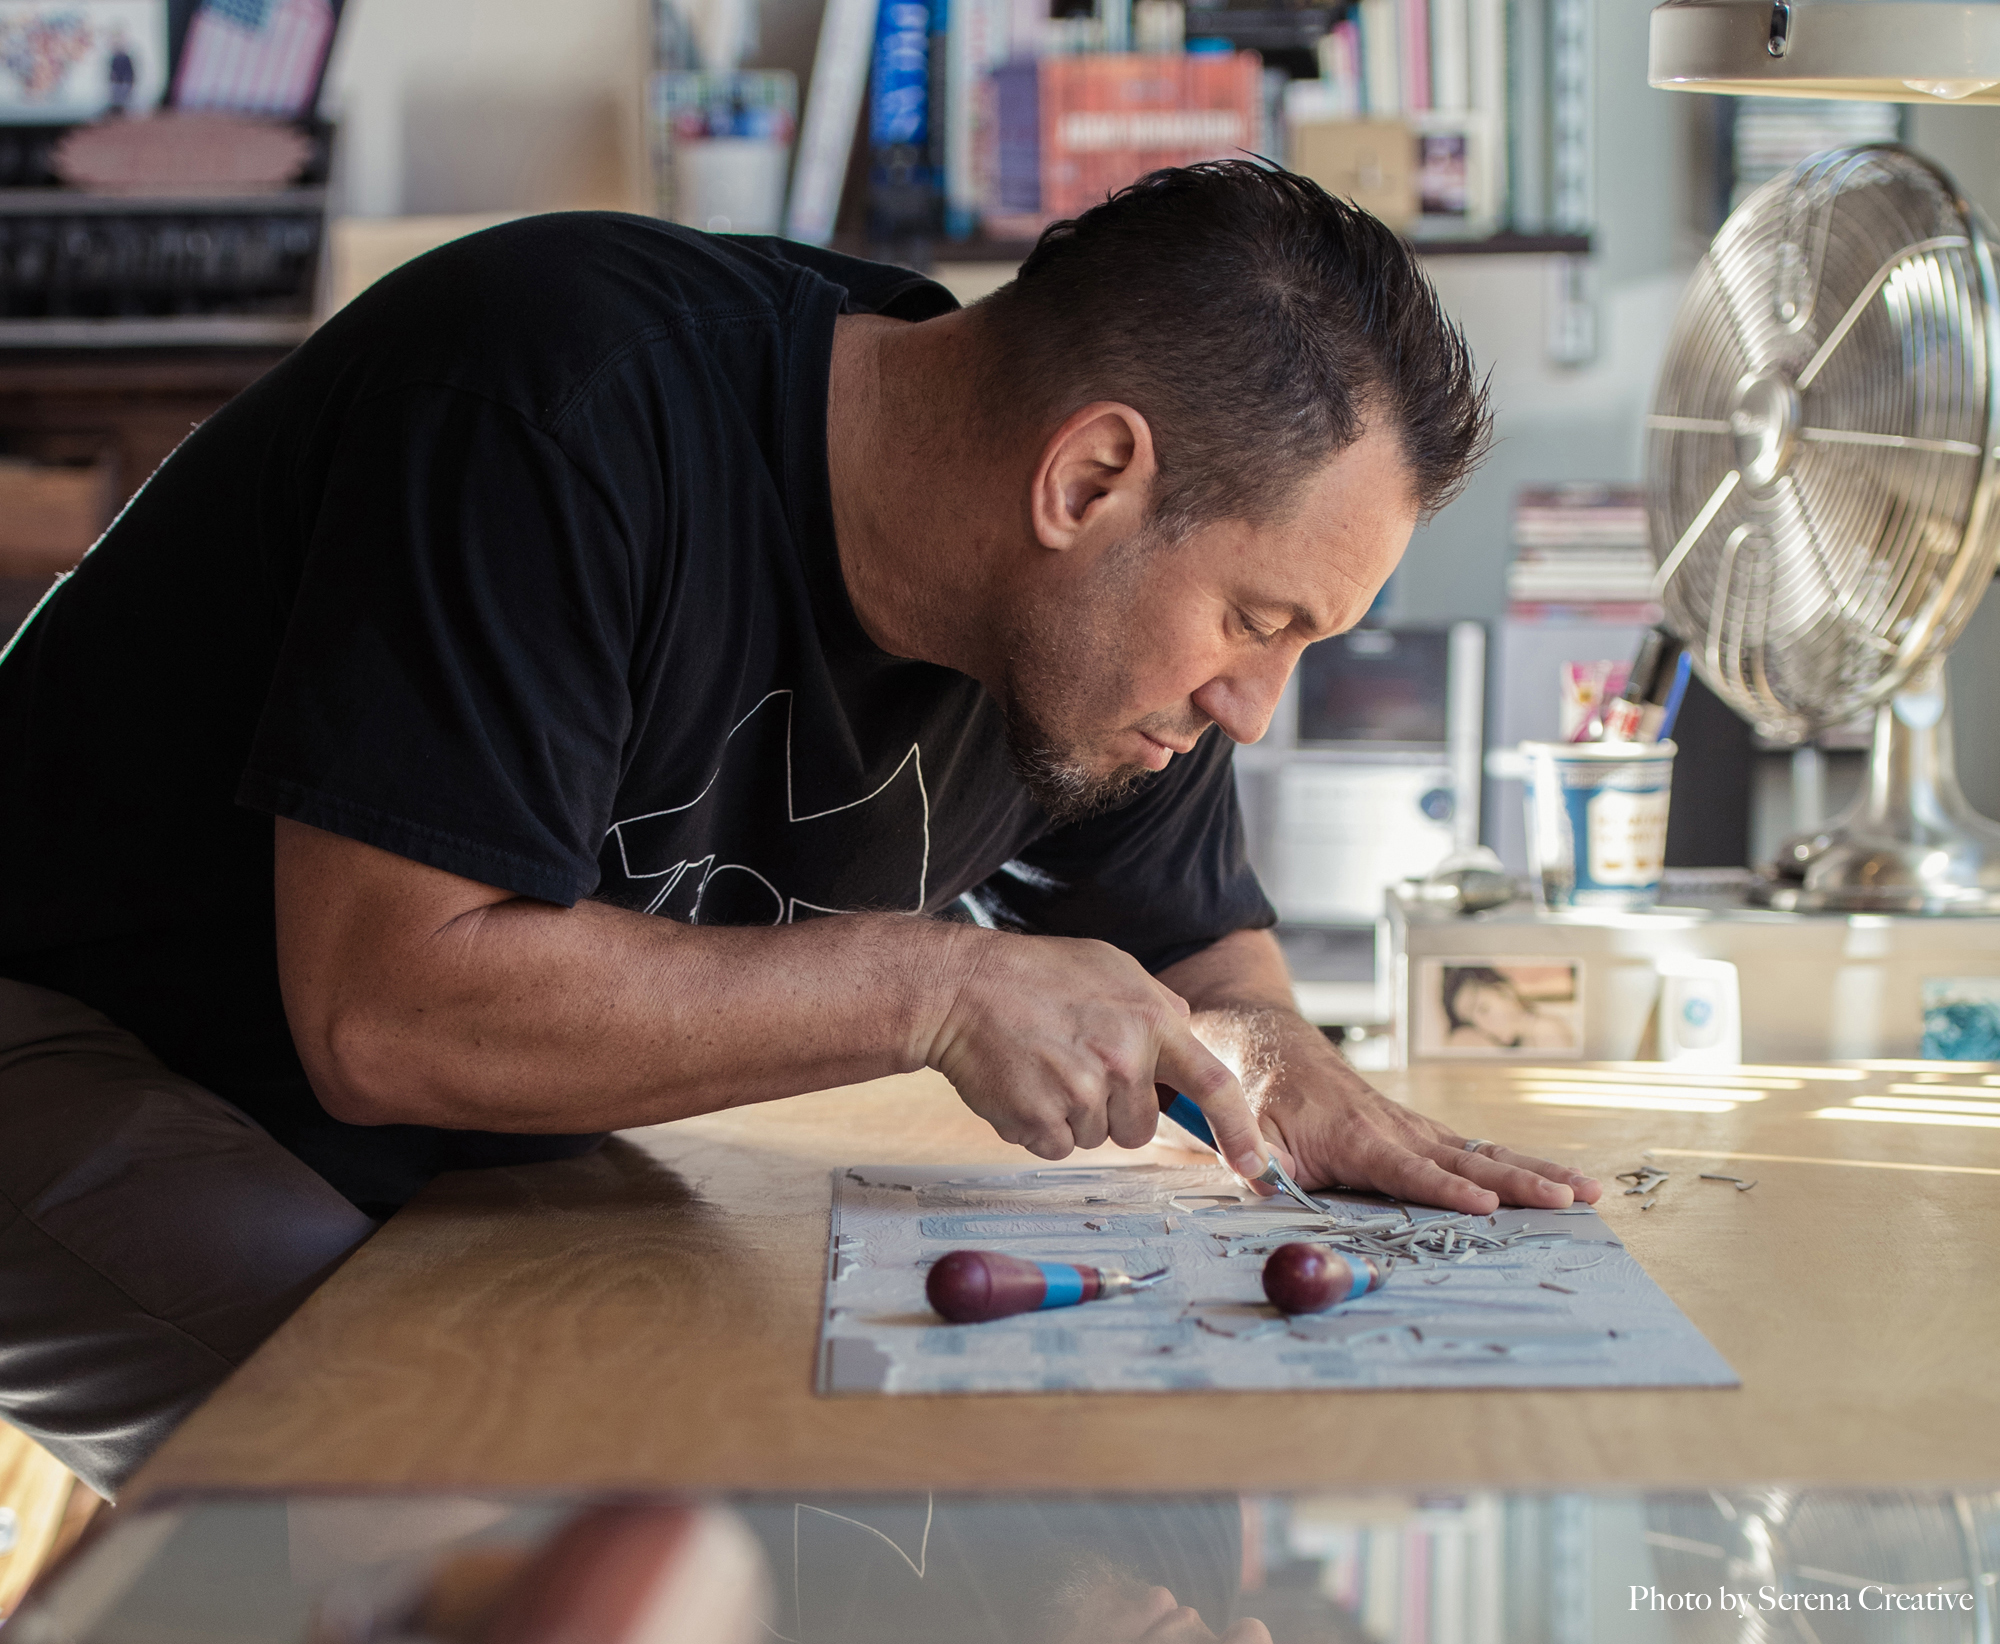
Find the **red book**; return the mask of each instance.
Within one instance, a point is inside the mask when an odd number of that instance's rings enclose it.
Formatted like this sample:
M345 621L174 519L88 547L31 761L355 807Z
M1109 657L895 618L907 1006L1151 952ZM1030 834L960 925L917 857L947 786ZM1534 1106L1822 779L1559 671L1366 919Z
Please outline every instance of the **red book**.
M1152 54L1097 54L1045 57L1039 64L1042 213L1049 220L1073 217L1152 170L1256 152L1261 138L1261 58L1252 51L1232 53Z

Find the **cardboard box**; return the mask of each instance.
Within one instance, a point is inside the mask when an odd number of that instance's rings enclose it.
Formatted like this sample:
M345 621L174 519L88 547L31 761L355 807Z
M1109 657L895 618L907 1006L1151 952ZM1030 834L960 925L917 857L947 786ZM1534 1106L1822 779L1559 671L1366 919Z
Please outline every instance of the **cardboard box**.
M90 463L47 464L16 457L0 457L0 577L47 577L72 568L109 524L116 504L113 461L107 456Z
M1301 121L1291 128L1288 161L1291 169L1401 231L1414 223L1420 213L1417 140L1407 123L1392 119Z

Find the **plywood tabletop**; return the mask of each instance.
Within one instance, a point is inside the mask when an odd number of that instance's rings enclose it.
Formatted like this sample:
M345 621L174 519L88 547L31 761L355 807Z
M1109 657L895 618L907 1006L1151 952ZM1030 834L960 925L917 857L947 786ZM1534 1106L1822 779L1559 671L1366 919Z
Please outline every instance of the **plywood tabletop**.
M1662 1069L1435 1065L1381 1077L1385 1087L1458 1127L1577 1164L1606 1180L1605 1219L1743 1377L1740 1390L1081 1394L822 1398L812 1391L832 1168L865 1162L1035 1167L964 1109L941 1078L920 1074L629 1133L581 1161L443 1177L384 1228L167 1444L135 1482L131 1498L171 1487L1213 1489L1607 1486L1669 1488L1764 1482L1872 1486L2000 1479L2000 1292L1989 1272L2000 1221L2000 1085L1908 1067L1777 1072L1749 1091L1662 1085ZM1648 1212L1609 1181L1647 1152L1674 1175ZM1919 1119L1882 1101L1968 1107ZM1703 1170L1756 1179L1753 1191L1697 1179Z

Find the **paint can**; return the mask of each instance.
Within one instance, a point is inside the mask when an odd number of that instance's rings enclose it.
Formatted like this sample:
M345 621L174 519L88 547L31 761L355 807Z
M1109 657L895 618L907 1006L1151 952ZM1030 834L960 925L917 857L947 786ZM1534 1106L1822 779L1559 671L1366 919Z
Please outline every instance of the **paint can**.
M1530 866L1540 902L1546 908L1639 909L1657 903L1663 870L1675 743L1522 743L1526 766L1526 800Z

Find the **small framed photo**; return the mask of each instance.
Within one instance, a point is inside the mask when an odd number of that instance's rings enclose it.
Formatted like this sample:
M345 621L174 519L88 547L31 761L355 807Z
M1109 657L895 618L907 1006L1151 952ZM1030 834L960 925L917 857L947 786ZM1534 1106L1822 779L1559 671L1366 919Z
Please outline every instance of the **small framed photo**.
M2000 977L1961 977L1957 978L1926 978L1923 982L1923 1035L1921 1055L1926 1059L1966 1062L2000 1062Z
M1423 957L1413 962L1411 981L1412 1058L1507 1059L1581 1058L1583 1051L1583 963L1569 959L1482 957L1454 958Z
M144 113L158 106L166 90L168 61L166 0L0 0L0 124L60 124L88 122L110 114Z
M1466 218L1469 204L1468 171L1468 136L1463 132L1420 135L1418 139L1418 187L1421 213L1427 217Z

